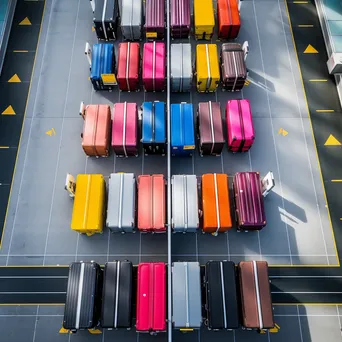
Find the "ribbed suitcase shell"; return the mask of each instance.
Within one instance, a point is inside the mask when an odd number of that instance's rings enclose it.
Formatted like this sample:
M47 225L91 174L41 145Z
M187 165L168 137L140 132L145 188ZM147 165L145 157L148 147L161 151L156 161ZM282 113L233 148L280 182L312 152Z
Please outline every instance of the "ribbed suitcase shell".
M120 90L125 91L137 91L139 88L139 80L140 58L140 50L139 43L126 42L126 43L119 43L118 63L117 78L118 85Z
M193 105L188 103L182 103L178 104L171 104L171 143L172 155L179 156L187 156L191 155L195 149L195 143L194 120Z
M102 272L98 264L91 262L74 262L70 264L69 269L68 282L66 296L66 301L64 310L63 327L66 329L73 331L88 329L92 329L98 325L101 311L101 290L100 285L102 276Z
M166 330L166 267L165 263L159 262L147 262L138 264L137 296L136 319L136 330L140 332L161 332Z
M262 195L261 182L259 172L237 172L234 177L233 184L234 198L235 202L237 226L238 230L260 230L266 226L266 221L264 205L264 200Z
M264 261L241 261L238 265L239 278L242 309L242 325L248 329L255 329L262 330L274 328L274 322L270 288L268 272L268 264Z
M237 290L237 278L234 261L209 261L206 265L205 272L206 294L207 320L208 330L235 329L239 328L239 306Z
M218 37L222 39L233 39L237 38L240 28L241 23L240 20L240 15L237 0L217 0L217 8L218 30Z
M122 1L120 15L121 13L121 23L120 23L122 34L124 39L129 40L141 40L142 36L142 21L143 15L142 0L123 0L125 1L119 0Z
M101 327L111 329L130 328L132 324L132 314L133 268L131 261L114 261L105 263L104 271L102 295Z
M197 179L195 175L174 175L171 180L172 190L172 227L174 232L196 232L199 226L199 217L198 196L198 192Z
M244 152L249 150L253 144L255 139L255 135L250 104L249 100L245 99L240 100L231 100L227 101L226 110L227 136L228 134L228 149L234 152Z
M146 38L148 39L153 38L164 39L165 19L165 5L164 0L146 0L145 18L145 22Z
M96 34L99 40L116 40L116 34L118 18L118 10L119 12L118 4L118 0L96 0L96 2L93 21Z
M187 92L191 91L193 76L192 67L192 63L191 44L187 43L182 43L180 44L171 44L171 88L173 92Z
M190 0L171 0L170 4L171 8L171 36L177 39L188 38L190 34L191 16L190 4Z
M143 62L142 79L145 91L165 91L165 67L166 63L165 58L166 54L165 49L165 44L162 42L152 42L144 44L143 57Z
M231 229L232 225L230 209L230 205L228 185L228 176L225 174L204 174L202 177L202 199L203 221L203 231L215 235L220 232L224 232Z
M173 327L181 330L198 329L201 327L202 319L201 280L200 282L200 266L198 262L174 262L172 265L172 319Z
M125 156L125 157L138 155L138 119L137 104L124 102L125 103L115 103L114 106L112 128L112 147L117 156Z
M107 213L106 226L113 232L133 232L135 229L136 183L135 178L133 173L114 173L110 174L108 186L108 200Z
M165 201L166 203L165 194L165 181L163 175L140 175L138 178L138 229L147 232L166 232L165 221Z
M71 224L71 229L80 233L84 233L90 236L96 233L101 233L103 229L105 208L105 184L104 177L99 174L79 174L76 179L76 189Z
M154 101L156 102L144 102L142 105L142 142L145 154L160 154L164 155L166 151L166 127L165 106L165 102Z
M200 92L215 92L220 80L220 73L218 55L217 48L216 44L198 44L196 48L196 68L197 76L196 74L197 90Z
M215 25L214 9L213 4L213 0L194 0L194 18L195 34L195 38L198 39L211 40L213 33Z
M223 128L221 112L220 103L214 102L208 101L210 102L200 102L198 105L198 128L200 139L200 151L201 155L221 155L225 142L223 131Z

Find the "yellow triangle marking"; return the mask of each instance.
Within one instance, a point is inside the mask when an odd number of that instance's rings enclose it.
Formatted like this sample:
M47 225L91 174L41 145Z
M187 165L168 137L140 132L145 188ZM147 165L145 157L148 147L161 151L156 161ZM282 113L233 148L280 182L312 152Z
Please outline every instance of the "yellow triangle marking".
M278 134L282 134L283 133L283 129L281 127L278 132Z
M2 115L14 115L16 114L12 106L11 105L7 107L2 113Z
M92 32L96 31L95 30L95 29L92 25Z
M19 24L20 25L32 25L29 19L28 18L29 17L24 18Z
M98 329L88 329L89 333L94 334L102 334L102 331Z
M310 43L305 50L304 53L305 54L309 54L309 53L313 54L317 54L318 52Z
M288 132L284 129L283 128L282 135L284 136L288 135Z
M341 146L341 144L331 133L330 135L326 141L324 145L327 146Z
M69 333L69 330L64 328L63 326L59 331L60 334L65 334Z
M17 74L15 74L7 81L10 83L20 83L21 81Z

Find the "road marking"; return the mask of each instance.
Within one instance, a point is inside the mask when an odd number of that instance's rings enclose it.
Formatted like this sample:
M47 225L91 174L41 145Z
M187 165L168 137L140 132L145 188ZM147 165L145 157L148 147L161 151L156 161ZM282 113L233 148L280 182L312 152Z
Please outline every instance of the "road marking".
M316 110L317 113L331 113L335 111L331 109L319 109L321 110Z
M9 146L0 146L0 149L9 149Z
M44 133L50 136L55 135L56 135L56 132L54 128L52 128L52 129L47 131L47 132Z
M29 51L27 50L13 50L14 53L26 53Z
M341 146L341 143L331 134L330 134L324 145L325 146Z
M281 128L280 128L278 132L278 134L282 134L285 138L286 135L288 135L288 133L285 129Z
M2 115L14 115L16 114L12 106L10 104L2 113Z
M329 80L325 79L311 79L308 81L313 82L326 82Z
M70 331L62 327L59 331L60 334L68 334Z
M95 30L95 29L92 25L92 32L96 31Z
M299 28L310 28L314 27L314 25L306 24L301 24L303 25L298 25Z
M28 17L24 18L19 24L21 26L25 25L28 26L32 25Z
M245 84L244 82L244 86L248 86L251 82L250 80L246 79Z
M318 52L310 43L304 51L304 54L317 54Z
M8 81L8 83L21 83L21 81L17 74L14 74Z
M338 183L342 182L342 179L335 179L331 180L331 182Z
M308 4L308 1L294 1L293 4Z

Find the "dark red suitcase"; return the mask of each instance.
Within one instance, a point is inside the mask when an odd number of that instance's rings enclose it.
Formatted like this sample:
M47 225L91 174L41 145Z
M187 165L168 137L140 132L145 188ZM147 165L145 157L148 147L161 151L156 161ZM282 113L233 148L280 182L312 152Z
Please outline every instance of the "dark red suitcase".
M190 4L190 0L171 0L171 37L178 39L184 38L188 38L190 34L191 17Z

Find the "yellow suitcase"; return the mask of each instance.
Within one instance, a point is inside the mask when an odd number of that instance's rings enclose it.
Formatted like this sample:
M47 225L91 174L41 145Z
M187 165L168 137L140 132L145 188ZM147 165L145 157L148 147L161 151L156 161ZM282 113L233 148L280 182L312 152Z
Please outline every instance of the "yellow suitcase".
M90 236L96 233L102 233L104 223L105 203L105 181L103 176L99 174L78 174L76 181L76 189L71 224L71 229L80 233L84 233Z
M195 34L195 38L198 39L211 40L213 33L215 25L214 10L213 4L213 0L194 0L194 18Z
M218 55L217 48L216 44L198 44L196 48L196 66L197 90L200 92L215 92L220 80L220 73Z

